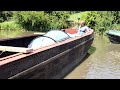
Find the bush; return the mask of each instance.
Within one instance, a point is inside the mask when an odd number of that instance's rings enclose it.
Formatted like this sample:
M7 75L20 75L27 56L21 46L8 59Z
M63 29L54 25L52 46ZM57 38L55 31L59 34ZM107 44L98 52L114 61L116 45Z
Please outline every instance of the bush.
M13 16L13 12L11 11L0 11L0 22L2 22L10 20Z
M22 30L23 29L20 25L15 23L14 21L5 21L7 22L0 23L0 30Z
M86 25L94 29L95 23L95 19L97 12L94 12L94 13L90 11L84 11L86 12L82 12L71 15L69 19L67 20L72 21L73 21L77 23L83 20L86 22ZM77 19L80 18L80 20Z
M18 23L24 28L31 31L38 31L45 32L51 29L55 29L66 28L67 26L66 22L65 21L69 14L67 12L57 11L44 11L46 12L42 11L16 11L12 14L14 14L14 20Z
M86 12L81 12L80 19L80 20L84 20L86 23L86 25L94 29L95 29L95 25L96 21L94 20L96 20L97 12L95 11L84 11Z
M112 29L116 30L120 30L120 24L113 24L113 28Z
M96 33L103 34L105 34L103 33L113 28L118 28L120 22L119 18L120 20L120 12L118 11L84 11L86 12L81 12L80 15L80 20L84 20L86 22L87 26L88 26L94 29Z
M17 11L15 12L14 13L14 19L16 22L17 23L18 23L24 28L28 30L32 30L37 31L41 30L42 32L43 28L45 31L48 27L49 21L48 20L48 16L43 13L45 12L40 11L42 12L32 11L33 12L29 11Z

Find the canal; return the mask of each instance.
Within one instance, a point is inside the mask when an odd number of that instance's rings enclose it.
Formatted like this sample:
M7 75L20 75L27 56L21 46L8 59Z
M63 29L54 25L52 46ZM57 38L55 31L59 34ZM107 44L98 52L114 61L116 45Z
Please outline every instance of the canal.
M92 45L91 46L90 51L89 49L88 53L85 58L84 58L82 63L81 63L64 78L65 79L120 79L120 44L116 44L110 43L107 37L105 36L95 36L95 38Z
M21 31L17 30L19 31L15 30L17 31L13 30L0 30L0 39L9 38L11 38L23 36L34 34L34 32L30 31Z

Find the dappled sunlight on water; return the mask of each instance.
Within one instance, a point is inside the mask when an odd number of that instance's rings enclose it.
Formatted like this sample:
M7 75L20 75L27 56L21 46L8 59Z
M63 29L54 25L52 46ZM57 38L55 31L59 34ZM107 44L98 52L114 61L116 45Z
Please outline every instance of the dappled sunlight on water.
M94 52L84 61L70 73L64 78L66 79L120 79L120 44L116 44L110 43L107 37L103 36L104 37L98 36L96 36L94 41L92 45L92 47L96 48Z

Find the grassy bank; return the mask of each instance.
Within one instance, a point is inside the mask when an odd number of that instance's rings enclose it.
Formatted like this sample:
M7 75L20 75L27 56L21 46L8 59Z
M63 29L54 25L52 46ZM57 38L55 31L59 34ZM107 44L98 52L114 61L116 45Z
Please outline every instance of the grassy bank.
M0 30L12 30L10 31L15 30L24 30L21 26L13 21L5 21L7 22L0 23Z
M71 21L78 22L78 18L82 17L81 16L81 13L77 13L70 15L70 16L68 20Z

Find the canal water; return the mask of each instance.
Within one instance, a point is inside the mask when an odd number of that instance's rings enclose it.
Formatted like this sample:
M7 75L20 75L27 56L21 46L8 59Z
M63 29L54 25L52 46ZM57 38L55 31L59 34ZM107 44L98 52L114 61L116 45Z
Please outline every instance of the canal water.
M63 79L120 79L120 44L116 44L110 43L107 37L108 36L95 36L95 38L92 45L91 46L90 51L89 49L88 53L84 59L82 63L81 63L71 72Z
M34 32L30 31L16 31L12 30L14 31L9 30L5 31L6 30L0 30L0 39L9 38L11 38L23 36L34 34Z

